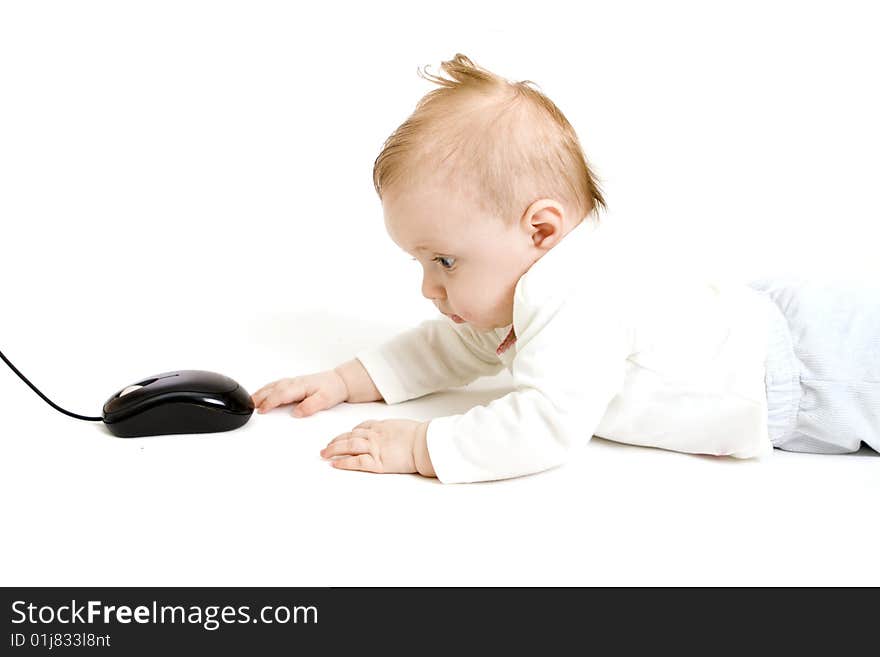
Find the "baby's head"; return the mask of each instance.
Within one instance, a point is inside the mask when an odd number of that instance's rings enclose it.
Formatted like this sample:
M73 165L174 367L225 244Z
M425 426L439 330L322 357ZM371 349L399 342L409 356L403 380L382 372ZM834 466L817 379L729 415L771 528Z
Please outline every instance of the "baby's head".
M386 228L393 241L420 262L424 270L422 293L447 315L456 315L480 331L512 324L514 290L520 277L582 220L605 205L596 180L588 166L575 131L554 103L527 82L511 82L475 65L461 53L440 65L452 80L419 71L419 75L442 86L423 96L411 116L388 138L374 164L374 184L383 206Z

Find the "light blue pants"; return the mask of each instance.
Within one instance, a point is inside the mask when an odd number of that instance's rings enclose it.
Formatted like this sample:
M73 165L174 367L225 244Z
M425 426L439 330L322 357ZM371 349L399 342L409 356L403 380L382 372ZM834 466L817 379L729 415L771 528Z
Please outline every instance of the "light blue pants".
M766 377L769 433L772 444L779 449L802 452L839 454L859 451L862 442L880 453L880 285L845 283L824 284L799 280L762 280L749 282L749 286L768 297L772 302Z

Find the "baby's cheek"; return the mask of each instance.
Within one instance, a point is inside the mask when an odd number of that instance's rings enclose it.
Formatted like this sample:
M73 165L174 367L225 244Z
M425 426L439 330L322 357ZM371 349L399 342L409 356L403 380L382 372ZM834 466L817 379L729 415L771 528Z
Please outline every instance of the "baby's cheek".
M467 285L460 289L450 290L450 301L454 311L474 326L485 327L501 326L505 325L511 321L503 322L504 318L512 314L512 296L504 285L499 285L488 277L483 277L478 282Z

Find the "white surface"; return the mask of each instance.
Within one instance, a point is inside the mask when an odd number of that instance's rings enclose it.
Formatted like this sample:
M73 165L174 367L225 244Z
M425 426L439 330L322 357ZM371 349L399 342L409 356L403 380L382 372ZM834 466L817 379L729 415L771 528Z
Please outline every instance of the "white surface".
M577 129L616 217L645 231L645 248L669 248L671 267L710 267L739 280L789 272L840 277L876 276L878 97L874 67L880 53L867 7L859 3L739 3L723 9L701 3L599 5L482 3L407 10L385 3L303 9L290 3L151 3L137 7L110 3L3 3L0 10L0 125L1 350L49 397L72 412L96 415L109 395L151 374L181 369L218 370L254 390L270 380L334 366L368 345L431 315L434 307L419 297L419 269L386 237L369 174L379 147L429 87L414 71L460 52L510 78L534 80L555 100ZM53 411L4 366L0 375L1 584L14 585L880 584L870 560L880 547L877 518L880 460L872 451L838 457L776 453L761 463L691 456L592 440L563 468L516 480L453 487L412 476L382 476L333 470L317 453L331 438L368 418L426 418L454 413L504 394L505 376L401 405L346 405L311 418L294 419L282 408L228 434L124 440Z

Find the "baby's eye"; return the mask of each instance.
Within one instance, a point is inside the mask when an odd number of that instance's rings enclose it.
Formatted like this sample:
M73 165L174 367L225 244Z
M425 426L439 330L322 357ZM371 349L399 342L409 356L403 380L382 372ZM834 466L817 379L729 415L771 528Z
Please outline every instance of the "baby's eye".
M437 256L433 260L440 263L443 268L449 270L454 266L455 260L454 258L447 257L441 256Z

